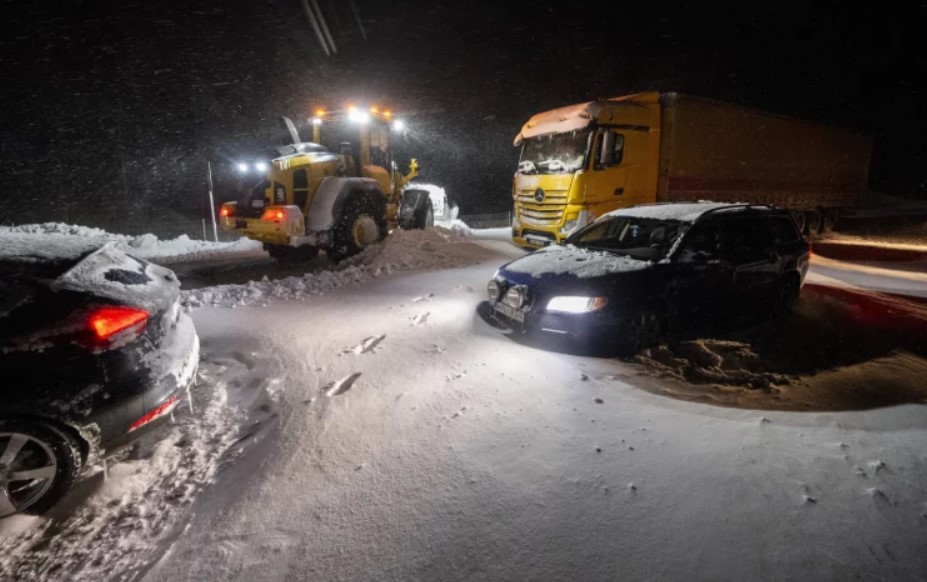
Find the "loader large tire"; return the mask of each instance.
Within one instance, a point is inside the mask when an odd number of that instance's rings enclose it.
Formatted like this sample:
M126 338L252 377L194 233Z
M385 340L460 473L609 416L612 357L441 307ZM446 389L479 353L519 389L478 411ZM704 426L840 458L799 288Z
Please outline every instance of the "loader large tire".
M369 195L361 192L351 192L345 201L332 232L332 244L328 251L330 259L337 262L361 252L364 248L381 240L387 231L387 225L386 218L381 205L376 204Z

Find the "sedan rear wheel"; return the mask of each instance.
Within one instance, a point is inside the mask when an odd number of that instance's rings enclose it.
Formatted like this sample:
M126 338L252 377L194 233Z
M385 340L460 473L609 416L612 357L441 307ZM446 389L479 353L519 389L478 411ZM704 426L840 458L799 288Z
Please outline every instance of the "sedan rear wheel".
M0 421L0 517L18 513L40 514L56 503L70 487L80 473L81 459L79 448L76 440L58 429L44 424L16 421Z

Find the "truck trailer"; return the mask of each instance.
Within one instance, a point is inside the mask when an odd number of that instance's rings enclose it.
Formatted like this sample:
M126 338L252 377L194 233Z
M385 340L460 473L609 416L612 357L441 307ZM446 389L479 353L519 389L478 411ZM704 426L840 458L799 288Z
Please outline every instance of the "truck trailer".
M573 105L534 115L514 139L522 151L513 183L514 209L512 235L515 243L532 248L558 243L602 214L619 208L648 203L704 200L775 206L789 210L801 230L810 235L831 229L842 210L856 207L867 187L872 138L857 132L678 93L649 92Z

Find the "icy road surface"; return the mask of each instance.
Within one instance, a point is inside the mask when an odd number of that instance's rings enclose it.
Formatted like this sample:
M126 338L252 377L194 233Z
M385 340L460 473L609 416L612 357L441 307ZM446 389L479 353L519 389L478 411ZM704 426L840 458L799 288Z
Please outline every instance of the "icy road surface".
M493 270L520 253L504 240L446 241L412 233L414 247L392 246L334 270L315 263L307 274L243 285L195 289L186 296L204 346L195 412L185 411L163 441L110 464L110 479L97 478L50 519L18 517L0 524L4 554L0 578L163 581L262 580L513 580L924 579L927 566L927 408L922 404L863 406L852 412L785 412L720 407L666 397L668 382L634 363L545 351L515 342L475 314ZM845 286L866 283L850 265L828 265ZM922 365L923 357L902 353L892 366ZM813 294L807 312L817 313ZM201 284L214 275L198 272Z
M504 258L489 243L479 264L457 269L396 275L299 302L274 302L266 308L202 309L193 312L205 344L253 346L249 357L269 364L264 384L275 386L277 422L272 443L226 468L200 498L188 528L147 575L145 580L376 580L919 579L927 572L927 408L915 404L846 413L790 413L735 410L682 402L639 390L652 380L630 364L540 351L511 341L474 315L486 280Z

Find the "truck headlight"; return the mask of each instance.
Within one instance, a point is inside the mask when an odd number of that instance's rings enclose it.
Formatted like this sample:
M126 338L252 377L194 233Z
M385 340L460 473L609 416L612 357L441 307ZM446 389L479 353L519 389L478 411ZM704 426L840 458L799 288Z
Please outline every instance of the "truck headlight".
M525 305L526 299L526 289L522 286L513 286L506 291L504 298L504 302L516 309L520 309Z
M560 230L561 234L571 234L578 229L587 225L590 221L591 212L585 211L581 211L577 214L568 214L567 219Z
M499 283L495 279L491 279L487 286L487 290L490 300L497 301L500 297L500 293L501 289Z
M603 297L573 296L558 296L550 299L547 305L547 311L578 314L579 313L586 313L600 309L607 304L607 298Z

